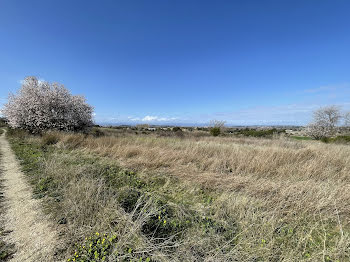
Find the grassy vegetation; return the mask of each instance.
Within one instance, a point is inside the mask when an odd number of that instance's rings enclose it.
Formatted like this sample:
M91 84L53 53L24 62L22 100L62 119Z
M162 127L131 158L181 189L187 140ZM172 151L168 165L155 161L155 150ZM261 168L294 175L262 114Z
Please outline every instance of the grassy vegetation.
M349 144L350 142L350 136L348 135L340 135L342 136L330 137L326 137L320 140L323 142L328 143L330 143L345 144Z
M303 136L291 136L291 138L298 140L312 140L312 138L311 137Z
M6 120L5 119L0 117L0 127L6 127L7 125Z
M6 204L4 200L4 195L3 191L4 191L2 179L1 174L1 168L0 171L0 261L5 261L10 260L14 252L14 245L7 242L7 240L5 239L8 232L6 232L4 226L3 228L4 223L2 222L4 218L3 215L5 214L6 208ZM2 130L0 128L0 135ZM1 156L0 154L0 158L1 160Z
M45 208L59 224L63 224L65 228L66 249L65 256L70 253L75 253L75 261L94 261L98 261L105 257L111 261L115 258L119 261L142 261L163 261L176 260L181 261L183 257L195 258L198 252L206 253L210 252L215 253L215 248L225 244L236 234L236 223L229 224L214 217L209 206L213 197L210 192L194 187L189 191L175 179L160 174L151 177L140 175L132 171L121 168L113 162L90 155L83 155L73 150L52 148L51 139L34 137L23 138L23 133L19 133L16 138L12 133L11 141L17 156L22 160L23 170L28 176L34 188L35 197L45 199ZM203 245L199 245L191 239L191 234L195 233L202 236ZM192 245L194 254L178 244L182 242ZM197 205L201 206L200 210L195 210ZM113 238L105 236L106 231ZM48 141L49 145L44 144Z
M60 251L63 257L78 261L324 261L350 261L350 213L349 176L350 162L348 158L350 150L347 146L280 138L270 139L243 137L161 137L154 135L119 134L115 136L51 133L38 138L22 133L10 132L9 137L14 150L22 162L23 169L34 187L35 196L44 199L45 209L60 226L65 244Z
M251 128L247 128L243 129L240 129L235 131L235 134L240 135L251 137L271 137L275 134L278 134L286 132L283 130L279 130L275 128L268 129L264 130L259 130Z

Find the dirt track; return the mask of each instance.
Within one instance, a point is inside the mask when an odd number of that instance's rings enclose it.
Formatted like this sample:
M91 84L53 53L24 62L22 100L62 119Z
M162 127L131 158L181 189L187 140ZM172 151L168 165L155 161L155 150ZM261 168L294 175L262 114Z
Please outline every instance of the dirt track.
M27 183L23 174L20 169L19 164L6 138L5 133L0 136L0 149L2 154L1 159L1 167L3 171L3 183L5 187L4 196L7 208L5 216L5 229L12 232L7 237L6 241L15 244L16 252L14 256L10 261L15 262L54 261L53 256L54 250L56 243L56 233L55 231L41 211L40 200L32 199L32 190Z

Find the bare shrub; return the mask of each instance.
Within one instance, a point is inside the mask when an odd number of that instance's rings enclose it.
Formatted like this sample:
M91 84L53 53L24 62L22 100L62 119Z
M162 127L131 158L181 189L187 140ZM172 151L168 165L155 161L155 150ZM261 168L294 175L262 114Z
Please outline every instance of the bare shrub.
M8 103L4 107L3 113L7 120L11 128L19 128L27 130L33 133L39 133L45 130L56 129L56 130L73 131L82 130L92 125L92 116L93 108L87 104L84 97L80 96L73 96L64 86L57 83L49 83L45 81L40 81L35 77L27 77L18 93L16 95L10 94Z
M217 136L221 134L219 133L222 133L225 126L225 123L227 122L220 120L211 120L210 123L211 128L210 129L210 134L213 136Z

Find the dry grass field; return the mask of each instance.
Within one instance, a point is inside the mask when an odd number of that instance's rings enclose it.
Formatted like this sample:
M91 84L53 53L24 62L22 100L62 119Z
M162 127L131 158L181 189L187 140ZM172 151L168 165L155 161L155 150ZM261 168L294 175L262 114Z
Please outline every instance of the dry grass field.
M271 139L227 136L218 137L200 136L187 136L181 137L118 133L97 137L81 134L49 133L40 137L21 133L9 132L10 141L39 197L44 198L47 211L58 224L67 245L59 248L63 258L69 258L75 251L78 256L75 261L107 261L335 261L350 261L350 149L348 145L330 144L314 141L300 141L282 137L275 137ZM100 249L102 233L107 233L108 245ZM85 250L85 245L93 248L90 253ZM89 260L90 254L95 260Z

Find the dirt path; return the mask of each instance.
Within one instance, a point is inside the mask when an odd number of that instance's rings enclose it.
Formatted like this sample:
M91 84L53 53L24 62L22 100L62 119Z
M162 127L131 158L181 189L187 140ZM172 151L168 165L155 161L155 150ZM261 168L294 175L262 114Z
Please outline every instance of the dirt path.
M4 134L0 135L0 149L2 154L1 159L1 167L3 171L3 183L5 187L4 197L8 208L5 215L5 229L11 231L5 240L16 245L16 252L14 256L10 261L15 262L54 261L53 256L56 239L56 233L50 225L48 221L42 213L40 207L40 200L36 200L32 198L32 190L26 182L23 174L20 170L19 164Z

